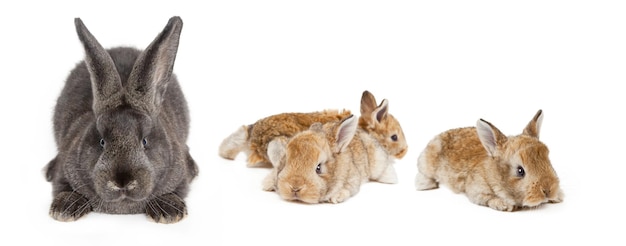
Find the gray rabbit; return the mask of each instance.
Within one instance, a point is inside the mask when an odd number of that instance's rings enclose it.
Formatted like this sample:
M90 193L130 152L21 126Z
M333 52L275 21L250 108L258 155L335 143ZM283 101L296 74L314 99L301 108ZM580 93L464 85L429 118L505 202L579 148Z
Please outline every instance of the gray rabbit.
M54 134L59 154L45 167L46 179L53 184L53 199L49 213L52 218L61 221L74 221L91 212L118 214L133 214L144 213L157 223L176 223L188 215L184 199L188 193L190 183L198 173L198 168L190 154L186 143L189 126L189 115L186 101L173 71L182 25L182 19L176 16L171 18L163 30L144 51L126 47L121 47L105 50L88 30L79 18L74 19L77 33L87 56L72 70L58 99L53 116Z

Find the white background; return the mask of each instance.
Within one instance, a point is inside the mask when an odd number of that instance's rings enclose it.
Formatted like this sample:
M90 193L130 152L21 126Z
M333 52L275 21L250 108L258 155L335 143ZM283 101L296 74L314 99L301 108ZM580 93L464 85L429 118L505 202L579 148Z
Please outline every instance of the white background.
M85 1L22 1L10 3L0 3L0 66L4 88L0 91L2 168L0 172L2 225L0 240L22 245L444 245L536 245L580 243L584 245L624 245L624 153L624 83L626 79L626 6L619 1L360 1L205 1L200 5L177 1L104 1L98 4ZM124 44L144 49L174 14L182 17L184 24L175 70L188 99L192 121L188 145L201 170L187 199L189 216L178 224L164 225L151 222L143 215L112 215L92 213L73 223L56 222L47 215L51 199L51 184L45 181L42 169L56 154L51 121L55 101L70 70L84 57L74 29L73 17L80 17L105 48ZM358 194L343 204L305 205L283 201L276 194L262 191L259 185L269 169L246 167L243 154L231 162L217 156L218 144L236 128L272 114L346 108L358 114L361 91L370 90L379 101L386 97L390 103L390 112L400 120L409 143L409 153L395 164L399 177L399 184L366 183ZM464 195L454 194L446 188L419 192L413 186L417 156L430 138L447 129L473 125L481 117L491 122L507 135L518 134L539 108L545 111L541 137L551 150L550 156L566 195L565 202L510 214L471 204Z

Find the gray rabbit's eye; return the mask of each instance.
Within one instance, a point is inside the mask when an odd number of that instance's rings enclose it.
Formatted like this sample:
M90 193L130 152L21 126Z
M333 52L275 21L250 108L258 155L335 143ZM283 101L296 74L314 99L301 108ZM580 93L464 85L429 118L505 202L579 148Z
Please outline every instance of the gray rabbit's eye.
M322 170L321 166L322 164L323 163L318 163L317 167L316 168L316 172L317 174L321 174Z
M143 147L146 147L148 142L147 143L147 139L145 137L144 139L143 137L142 142Z
M518 165L516 172L518 177L524 177L525 175L525 171L523 167L519 166Z
M105 141L102 137L99 142L100 146L103 147L105 146Z
M391 136L392 141L395 141L393 142L398 141L398 136L395 134Z

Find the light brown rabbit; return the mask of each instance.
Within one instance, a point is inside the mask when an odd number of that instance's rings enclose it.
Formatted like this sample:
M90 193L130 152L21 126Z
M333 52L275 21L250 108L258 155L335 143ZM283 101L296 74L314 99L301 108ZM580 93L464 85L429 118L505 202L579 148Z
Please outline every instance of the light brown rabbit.
M439 183L445 184L456 193L465 193L471 202L502 211L512 211L526 207L535 207L547 202L556 203L563 201L563 193L559 186L559 179L548 157L549 151L546 145L539 140L539 131L543 117L542 110L539 110L520 135L507 137L490 123L482 119L478 120L476 127L470 127L454 129L442 133L431 140L418 158L417 166L419 171L416 177L415 183L417 190L425 190L437 188Z
M277 165L263 182L263 188L268 191L276 191L282 199L292 201L298 201L306 203L320 203L325 202L340 203L358 193L361 184L370 181L377 181L383 183L397 183L397 178L393 163L396 156L389 152L378 140L375 136L362 129L357 127L357 121L354 116L350 117L340 122L333 122L325 124L316 123L312 125L310 129L297 134L290 139L282 137L276 139L269 144L268 151L271 161Z
M325 123L344 119L353 114L348 110L329 110L307 113L285 113L269 116L259 120L253 124L241 126L233 133L223 140L219 148L219 155L224 158L233 160L242 150L247 156L247 166L266 166L271 164L267 152L268 144L277 137L284 137L289 138L302 131L306 130L315 122ZM368 91L364 91L361 100L361 116L359 120L359 127L376 138L391 155L401 158L407 153L407 143L399 123L388 111L388 101L384 100L378 106L373 94Z

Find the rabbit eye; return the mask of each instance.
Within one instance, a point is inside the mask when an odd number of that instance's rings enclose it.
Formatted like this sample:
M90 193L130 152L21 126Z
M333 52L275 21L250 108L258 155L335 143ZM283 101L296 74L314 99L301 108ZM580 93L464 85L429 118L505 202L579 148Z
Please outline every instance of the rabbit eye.
M105 141L102 137L99 142L100 146L103 147L105 146Z
M519 166L518 165L516 172L518 177L524 177L525 175L525 171L523 167Z
M322 170L321 166L322 164L323 163L318 163L317 167L316 168L316 172L317 174L321 174Z
M395 134L391 136L392 141L395 141L393 142L398 141L398 136Z
M142 144L145 148L147 144L148 143L146 138L143 138L142 140Z

